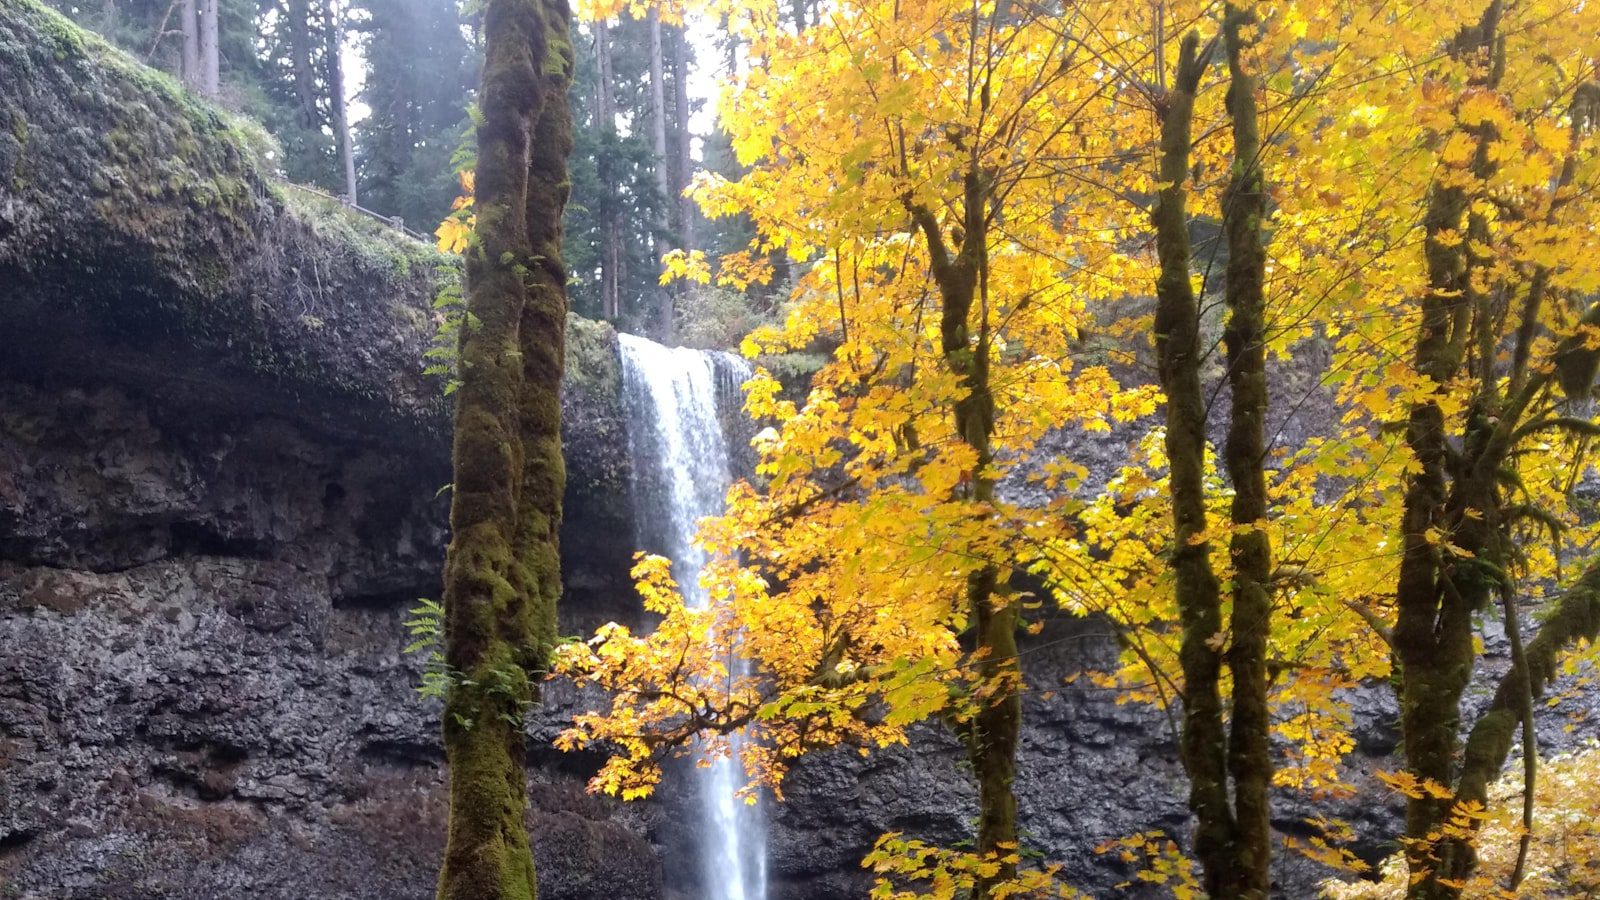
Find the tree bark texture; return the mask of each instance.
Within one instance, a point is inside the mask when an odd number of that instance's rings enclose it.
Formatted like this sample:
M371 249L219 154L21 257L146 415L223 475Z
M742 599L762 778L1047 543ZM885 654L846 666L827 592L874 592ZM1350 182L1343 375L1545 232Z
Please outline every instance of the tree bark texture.
M342 62L343 26L343 11L336 0L328 0L326 5L327 29L327 82L334 114L335 136L338 142L344 176L346 201L352 206L359 205L352 133L348 117L347 102Z
M182 35L183 39L181 72L184 83L192 90L199 90L201 83L201 73L198 13L195 0L183 0L180 9Z
M931 209L907 202L914 224L928 242L931 268L941 299L941 349L947 367L958 376L964 392L953 404L954 423L962 440L977 452L970 497L976 516L986 516L996 488L992 473L995 401L990 379L991 338L987 295L989 218L993 180L973 159L964 177L963 215L958 235L947 242ZM1021 718L1021 678L1017 658L1018 609L1006 593L997 565L986 563L967 576L966 600L975 646L973 674L979 709L963 735L979 789L978 855L999 863L992 875L977 880L974 900L987 900L999 885L1016 877L1017 824L1014 785Z
M201 0L199 25L200 89L205 96L214 98L220 95L219 5L219 0Z
M1232 605L1226 661L1232 678L1232 715L1228 745L1228 767L1234 790L1235 847L1239 896L1265 899L1270 889L1271 834L1269 796L1273 767L1270 749L1269 681L1266 663L1271 621L1272 551L1265 527L1268 510L1264 464L1268 388L1265 367L1265 250L1261 233L1267 209L1255 93L1257 80L1246 70L1243 58L1255 16L1227 4L1224 10L1223 39L1229 74L1226 102L1234 143L1232 173L1223 201L1223 225L1229 253L1224 294L1229 317L1223 333L1231 398L1224 458L1234 493L1231 506Z
M474 240L466 255L468 318L462 329L453 457L452 534L445 571L446 657L451 676L442 726L451 783L448 840L438 888L439 900L532 900L537 894L524 820L526 804L524 715L555 638L555 601L561 589L556 543L565 475L560 448L560 380L564 357L565 279L560 257L560 219L569 188L565 162L573 140L566 96L574 65L566 0L488 0L484 13L486 53L482 82L476 184L478 214Z
M1196 821L1195 852L1201 864L1203 888L1213 899L1237 896L1243 881L1243 862L1235 846L1238 829L1229 795L1228 743L1221 692L1224 632L1220 585L1210 562L1210 544L1204 537L1207 517L1204 478L1206 407L1200 372L1201 363L1199 306L1190 273L1191 251L1186 210L1194 101L1213 47L1200 51L1198 34L1191 32L1181 41L1179 61L1161 119L1160 189L1152 215L1160 266L1154 327L1160 379L1167 398L1165 444L1169 461L1169 486L1173 516L1172 564L1181 630L1179 659L1184 681L1181 751L1190 782L1189 805Z
M1500 507L1498 473L1503 452L1492 447L1493 377L1480 379L1456 462L1442 406L1433 398L1413 405L1408 414L1406 441L1418 464L1407 485L1402 510L1402 557L1396 588L1397 619L1392 641L1399 684L1403 742L1408 770L1417 777L1448 789L1455 784L1461 700L1475 663L1472 617L1500 587L1505 561L1495 521ZM1420 301L1420 327L1412 361L1417 371L1443 387L1461 374L1471 346L1475 308L1487 301L1475 287L1475 273L1486 263L1468 251L1474 240L1460 241L1455 235L1482 229L1468 214L1470 198L1461 185L1437 183L1431 188L1423 223L1428 289ZM1460 896L1454 881L1471 867L1470 849L1459 842L1439 839L1454 799L1426 794L1407 801L1407 862L1413 878L1407 895L1415 900L1444 900ZM1449 52L1480 67L1475 86L1494 88L1497 64L1493 62L1502 4L1494 0L1478 24L1459 33ZM1472 165L1485 175L1487 136L1478 133L1478 151ZM1439 535L1471 556L1441 546Z
M689 64L689 42L686 28L675 28L672 54L674 129L676 144L674 160L673 197L676 213L676 228L681 249L690 250L696 246L694 231L695 202L683 194L690 182L694 168L692 156L692 139L688 90Z

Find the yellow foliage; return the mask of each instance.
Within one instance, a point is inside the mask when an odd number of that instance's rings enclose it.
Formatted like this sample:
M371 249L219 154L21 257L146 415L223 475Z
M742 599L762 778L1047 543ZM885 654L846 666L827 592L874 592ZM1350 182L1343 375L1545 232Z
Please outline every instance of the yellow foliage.
M1480 863L1477 871L1464 885L1463 897L1467 900L1502 900L1506 898L1560 898L1594 896L1600 889L1600 746L1591 743L1581 750L1541 761L1535 784L1536 811L1525 875L1515 891L1508 888L1524 832L1521 823L1522 768L1516 764L1491 790L1492 807L1464 815L1480 822L1473 839ZM1384 863L1380 882L1328 882L1323 895L1331 900L1401 900L1408 880L1402 855L1396 855Z
M743 736L750 785L778 790L792 760L811 749L846 744L866 750L904 742L909 724L937 715L960 723L994 699L1039 685L974 677L982 656L965 650L967 577L988 567L1037 576L1065 612L1106 616L1125 641L1117 671L1086 676L1129 701L1176 707L1183 693L1169 558L1174 552L1157 392L1145 382L1155 257L1148 219L1161 84L1177 56L1177 42L1155 26L1156 5L1107 0L997 8L953 0L844 0L819 7L819 23L798 33L766 2L701 0L662 8L662 17L717 16L743 41L747 61L718 104L744 175L696 178L689 192L707 216L747 216L758 237L714 270L702 253L668 254L662 276L742 288L768 281L772 254L786 254L797 277L781 323L752 332L740 349L750 357L826 346L833 354L798 401L762 370L746 386L746 411L758 421L756 478L729 491L725 514L702 523L711 609L686 610L663 563L644 560L635 574L658 625L647 635L612 626L560 653L557 670L610 691L610 707L578 717L562 744L611 748L595 789L636 797L654 788L663 756ZM1341 761L1350 750L1348 687L1388 676L1403 493L1420 468L1403 437L1413 408L1436 406L1452 435L1473 415L1480 384L1420 371L1414 351L1430 275L1419 226L1431 190L1458 187L1469 197L1460 227L1440 230L1434 242L1481 258L1473 283L1432 296L1495 295L1503 340L1461 350L1503 373L1522 316L1533 315L1530 372L1551 373L1563 341L1600 341L1581 315L1600 282L1600 137L1569 117L1574 79L1594 71L1600 4L1508 3L1504 78L1496 89L1473 86L1469 64L1440 51L1482 12L1482 0L1266 2L1248 64L1262 76L1265 181L1269 185L1268 348L1274 359L1318 358L1273 380L1273 429L1292 408L1309 437L1270 432L1266 531L1277 558L1271 643L1275 735L1290 749L1275 782L1323 797L1347 792ZM1552 578L1564 553L1593 547L1595 524L1581 517L1569 489L1590 465L1584 428L1519 428L1506 501L1543 513L1511 526L1522 584ZM987 187L982 304L957 347L945 346L935 253L910 210L930 210L940 243L961 249L974 178ZM889 836L868 860L885 880L875 897L953 896L994 862ZM1190 204L1197 218L1222 219L1229 163L1222 81L1207 77L1197 103ZM993 458L983 465L951 415L971 394L951 359L980 361L993 384ZM1226 580L1230 486L1207 460L1213 561ZM1215 6L1184 0L1160 4L1166 22L1217 33ZM1546 388L1513 414L1527 427L1568 415L1561 396ZM1455 566L1473 563L1449 522L1420 536ZM1190 871L1162 845L1152 868L1175 891L1193 891ZM1461 809L1452 827L1491 835L1505 804ZM1450 798L1452 789L1397 772L1386 781L1406 795ZM587 15L642 14L642 0L591 0ZM453 218L440 227L441 246L465 247L471 219ZM1023 592L1002 588L994 601L1030 615ZM1192 275L1211 291L1216 274L1201 250ZM1344 859L1330 840L1300 848L1328 861ZM1535 281L1548 292L1542 306L1524 307Z

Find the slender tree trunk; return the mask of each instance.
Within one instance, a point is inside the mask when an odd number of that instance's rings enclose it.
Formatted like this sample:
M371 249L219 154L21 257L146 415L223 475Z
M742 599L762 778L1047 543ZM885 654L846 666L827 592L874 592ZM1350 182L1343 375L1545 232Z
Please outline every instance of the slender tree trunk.
M1232 678L1232 715L1227 759L1234 789L1235 843L1241 895L1265 900L1270 889L1271 838L1269 799L1272 769L1266 660L1271 614L1270 586L1272 566L1270 540L1264 529L1268 509L1264 468L1268 389L1265 368L1265 255L1261 226L1266 213L1254 77L1246 71L1242 57L1248 41L1243 32L1257 23L1254 14L1226 5L1223 36L1229 72L1226 102L1234 141L1232 176L1223 203L1224 227L1229 251L1225 291L1229 317L1224 333L1231 396L1225 458L1234 493L1231 508L1230 556L1233 568L1232 610L1227 661Z
M613 189L613 196L608 197L602 213L601 284L602 316L614 322L620 317L621 263L622 259L620 212ZM596 120L602 139L608 141L616 134L615 125L616 116L613 66L612 61L609 28L603 20L594 24L597 67ZM617 187L607 183L609 189Z
M647 18L649 42L650 112L650 123L653 149L655 156L655 179L664 206L670 206L674 201L671 190L667 152L667 138L662 29L658 14L653 8Z
M181 75L184 82L191 90L199 90L202 80L200 59L198 14L195 0L183 0L180 10L181 22L180 22L183 39Z
M289 0L285 7L286 21L283 26L286 31L295 87L297 114L300 125L307 129L316 129L323 119L318 108L319 95L317 74L314 63L315 52L310 0Z
M1017 824L1014 785L1021 718L1021 681L1016 642L1018 612L1014 601L996 599L1009 587L1001 582L998 566L985 564L967 577L966 600L975 643L973 672L976 689L982 696L979 710L964 735L979 791L978 854L996 863L992 874L978 878L973 900L987 900L998 885L1016 877ZM989 321L987 247L992 180L973 159L964 178L964 209L961 240L947 242L931 209L907 202L908 211L929 245L930 265L941 298L941 349L947 366L958 377L965 392L954 404L954 418L960 438L977 452L971 495L975 516L988 516L996 482L988 471L993 459L995 401L990 379L991 334Z
M442 726L451 781L449 835L438 887L439 900L532 900L537 894L524 818L526 806L524 713L554 640L554 604L561 588L555 546L564 473L560 456L559 405L565 310L559 221L567 190L566 159L572 138L566 96L573 65L565 0L488 0L485 11L486 58L480 95L475 246L466 255L468 312L461 331L461 385L456 406L451 527L445 574L446 658L453 675Z
M1207 520L1204 476L1206 409L1200 374L1201 361L1199 308L1190 273L1191 252L1186 205L1194 101L1213 48L1199 49L1198 34L1191 32L1181 42L1179 63L1163 114L1159 178L1162 185L1152 216L1160 267L1154 328L1161 382L1167 397L1165 436L1173 517L1172 565L1181 626L1180 663L1184 678L1181 750L1190 781L1189 806L1196 819L1195 844L1207 896L1220 899L1244 896L1246 863L1238 849L1238 828L1229 794L1228 742L1220 688L1224 633L1220 586L1211 564L1209 542L1203 539Z
M668 243L665 237L667 226L666 218L675 207L675 198L671 193L667 152L664 73L662 39L662 28L657 10L652 6L647 16L649 42L650 120L655 169L655 179L661 203L655 238L658 259L666 251ZM667 288L658 288L658 335L663 344L671 341L674 324L675 304L673 294Z
M690 182L693 170L692 143L688 89L689 66L688 62L689 46L686 28L675 29L672 51L674 130L677 143L675 161L674 193L677 212L679 241L682 249L689 250L696 246L694 231L695 202L683 194Z
M201 91L205 96L215 98L220 94L219 6L219 0L201 0L201 7L199 25L200 81Z
M348 117L342 60L343 30L342 18L343 12L336 0L328 0L326 7L328 44L326 48L328 86L333 107L335 135L338 142L343 171L346 202L352 206L359 205L352 133Z

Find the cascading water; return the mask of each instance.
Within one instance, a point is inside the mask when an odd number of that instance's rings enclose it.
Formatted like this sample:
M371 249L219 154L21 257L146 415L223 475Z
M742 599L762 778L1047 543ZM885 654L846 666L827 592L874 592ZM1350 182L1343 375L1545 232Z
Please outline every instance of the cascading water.
M674 576L688 605L703 608L710 600L698 577L708 557L694 542L698 520L721 512L725 492L733 479L733 466L723 418L719 412L738 396L737 386L751 374L747 364L730 354L667 347L639 337L619 334L634 476L634 499L642 546L670 557ZM702 835L702 866L706 900L766 900L766 874L759 806L748 806L735 795L743 779L737 742L730 758L716 759L705 771L700 793L709 833Z

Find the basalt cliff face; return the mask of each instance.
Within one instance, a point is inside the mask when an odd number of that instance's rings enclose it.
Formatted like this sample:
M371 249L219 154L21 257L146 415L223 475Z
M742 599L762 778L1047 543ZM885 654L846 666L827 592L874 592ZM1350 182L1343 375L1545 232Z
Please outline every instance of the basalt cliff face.
M404 653L406 609L437 592L445 535L449 416L440 383L422 374L434 327L431 298L455 270L427 247L276 181L250 126L209 108L28 0L0 0L0 898L428 898L444 835L445 790L434 706L416 697L421 655ZM1092 852L1097 842L1149 828L1186 831L1182 777L1164 717L1085 686L1061 687L1064 674L1112 662L1115 638L1097 623L1059 619L1023 649L1030 693L1018 788L1029 841L1084 887L1111 894L1132 871ZM969 835L974 796L953 739L931 725L908 748L824 755L791 774L786 804L769 806L768 854L774 900L862 897L869 881L858 863L879 833L894 830L952 843ZM598 760L549 748L563 721L598 699L552 683L530 728L531 828L546 900L644 900L700 897L694 778L670 776L657 799L625 806L584 793ZM629 501L629 458L616 337L607 326L572 320L565 405L570 482L564 531L564 632L641 618L627 575L636 531ZM1395 746L1391 697L1376 687L1358 697L1358 769L1387 757ZM1374 839L1363 852L1381 854L1396 811L1376 805L1348 812ZM1285 855L1283 895L1308 896L1318 872ZM1062 453L1111 459L1126 449L1064 435ZM1277 822L1287 835L1303 828L1289 803Z

